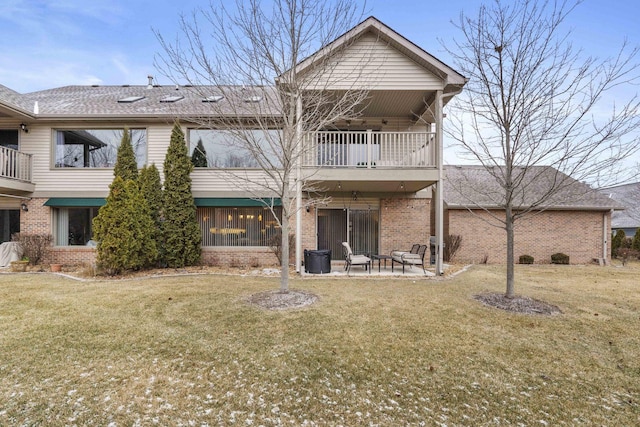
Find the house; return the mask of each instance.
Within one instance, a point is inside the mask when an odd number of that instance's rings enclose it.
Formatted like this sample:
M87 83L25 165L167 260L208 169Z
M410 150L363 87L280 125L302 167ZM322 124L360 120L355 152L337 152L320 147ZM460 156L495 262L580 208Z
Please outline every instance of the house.
M610 262L611 212L617 213L624 206L585 184L575 180L548 166L534 166L527 172L530 179L525 179L514 195L514 210L535 206L531 213L516 222L514 255L517 263L519 255L532 255L536 263L548 263L552 254L560 252L570 255L571 263L583 264L595 261ZM444 191L445 207L444 222L445 234L454 234L462 236L462 243L455 261L477 263L481 262L504 263L506 259L506 231L493 216L504 219L504 192L488 170L480 166L444 166ZM563 182L561 189L551 197L545 198L551 185L556 185Z
M48 261L70 265L95 260L90 223L107 196L117 149L124 127L130 129L139 166L153 163L161 169L175 118L179 118L192 153L200 140L211 160L192 172L192 189L202 233L203 263L229 263L250 258L252 263L272 264L276 259L268 247L268 239L276 232L277 223L260 200L274 195L242 192L216 172L228 168L246 170L248 174L261 174L249 157L225 145L220 130L205 129L188 118L211 116L211 104L222 105L229 100L214 93L203 97L201 88L156 85L151 81L147 85L99 86L70 86L22 94L0 85L0 164L0 219L3 241L15 232L52 234L55 242ZM321 193L323 202L298 211L295 228L297 240L296 265L300 270L302 248L332 249L333 259L342 259L340 242L349 241L355 253L386 254L395 249L410 248L413 243L426 242L433 233L440 248L443 234L442 169L443 107L467 83L464 77L372 16L327 46L346 46L332 71L338 75L353 67L355 57L367 59L352 84L369 91L357 120L337 120L331 128L301 135L309 153L300 163L301 178L314 183ZM328 80L322 84L323 91L344 91L344 81ZM313 72L314 63L307 59L298 65L297 73ZM262 97L253 95L245 101L260 104ZM313 197L298 190L297 198Z
M620 211L614 211L612 215L611 224L612 232L615 233L619 230L623 230L626 237L633 238L635 234L640 227L640 182L636 182L602 189L602 193L623 205L625 209Z

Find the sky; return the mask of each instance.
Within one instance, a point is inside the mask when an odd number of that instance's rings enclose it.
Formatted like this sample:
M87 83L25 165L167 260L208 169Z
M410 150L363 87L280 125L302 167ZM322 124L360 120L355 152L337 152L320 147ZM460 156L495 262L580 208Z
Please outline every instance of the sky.
M0 84L22 93L68 85L99 85L147 84L147 75L154 75L158 84L171 84L154 68L154 56L162 52L153 29L170 39L177 34L180 13L189 14L198 7L208 5L208 0L0 0ZM459 37L457 28L450 22L457 20L461 12L474 15L482 0L452 0L442 1L420 0L372 0L366 3L366 16L373 15L408 39L448 64L453 66L442 46ZM626 37L634 46L640 44L640 26L635 22L640 13L640 2L636 0L585 0L570 17L567 23L573 32L572 39L575 45L598 57L606 57L612 54Z

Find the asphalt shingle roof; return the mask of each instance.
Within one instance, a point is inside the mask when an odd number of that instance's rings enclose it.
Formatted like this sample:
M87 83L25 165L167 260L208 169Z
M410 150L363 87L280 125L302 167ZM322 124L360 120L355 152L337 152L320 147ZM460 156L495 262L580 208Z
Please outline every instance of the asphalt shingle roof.
M615 200L624 206L626 210L614 212L612 216L612 228L636 228L640 227L640 182L638 182L601 189L601 193Z
M24 95L17 92L5 86L0 85L0 103L11 107L15 109L20 110L24 112L28 112L32 110L29 106L27 100Z
M584 210L600 210L621 209L625 208L619 203L587 185L573 179L551 167L545 166L535 166L528 169L524 178L514 194L514 207L527 207L536 206L541 209ZM481 166L444 166L444 200L450 208L501 208L505 202L505 194L495 177L488 170ZM545 197L549 189L559 184L562 188L555 194L549 197ZM524 172L520 169L516 172Z
M207 116L221 113L234 115L255 114L256 108L260 108L260 113L265 115L274 114L276 103L267 101L268 96L273 102L275 92L273 87L257 87L247 88L231 86L225 88L226 97L217 104L203 102L203 98L221 93L217 88L204 86L193 87L189 86L168 86L124 85L122 86L67 86L19 95L22 105L29 105L32 112L34 103L38 101L39 117L68 117L91 118L125 117L130 118ZM261 103L255 106L243 105L243 99L255 94L263 96ZM182 96L183 98L175 102L160 102L166 96ZM117 102L128 97L143 97L143 99L129 103ZM234 105L229 101L234 99Z

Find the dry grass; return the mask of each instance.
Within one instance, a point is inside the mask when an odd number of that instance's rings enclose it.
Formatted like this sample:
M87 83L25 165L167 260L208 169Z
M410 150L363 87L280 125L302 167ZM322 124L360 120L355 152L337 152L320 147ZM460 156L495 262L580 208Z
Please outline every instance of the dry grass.
M472 299L476 293L502 291L504 271L499 267L478 266L450 280L295 280L293 286L319 295L318 303L303 310L270 312L246 304L249 295L279 287L277 278L222 276L167 277L121 281L79 282L48 274L0 275L0 425L283 425L637 425L640 421L640 269L562 266L517 266L517 292L559 306L563 314L552 316L518 315L487 307Z

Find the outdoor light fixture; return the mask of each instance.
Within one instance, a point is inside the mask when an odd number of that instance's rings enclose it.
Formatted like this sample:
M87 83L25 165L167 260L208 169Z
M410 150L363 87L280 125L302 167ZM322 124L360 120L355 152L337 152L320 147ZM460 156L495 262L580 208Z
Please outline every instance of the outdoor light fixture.
M21 209L26 212L28 211L28 207L26 203L24 202L22 202L21 205Z
M30 132L29 131L26 124L24 123L22 123L19 125L21 130L26 133Z

